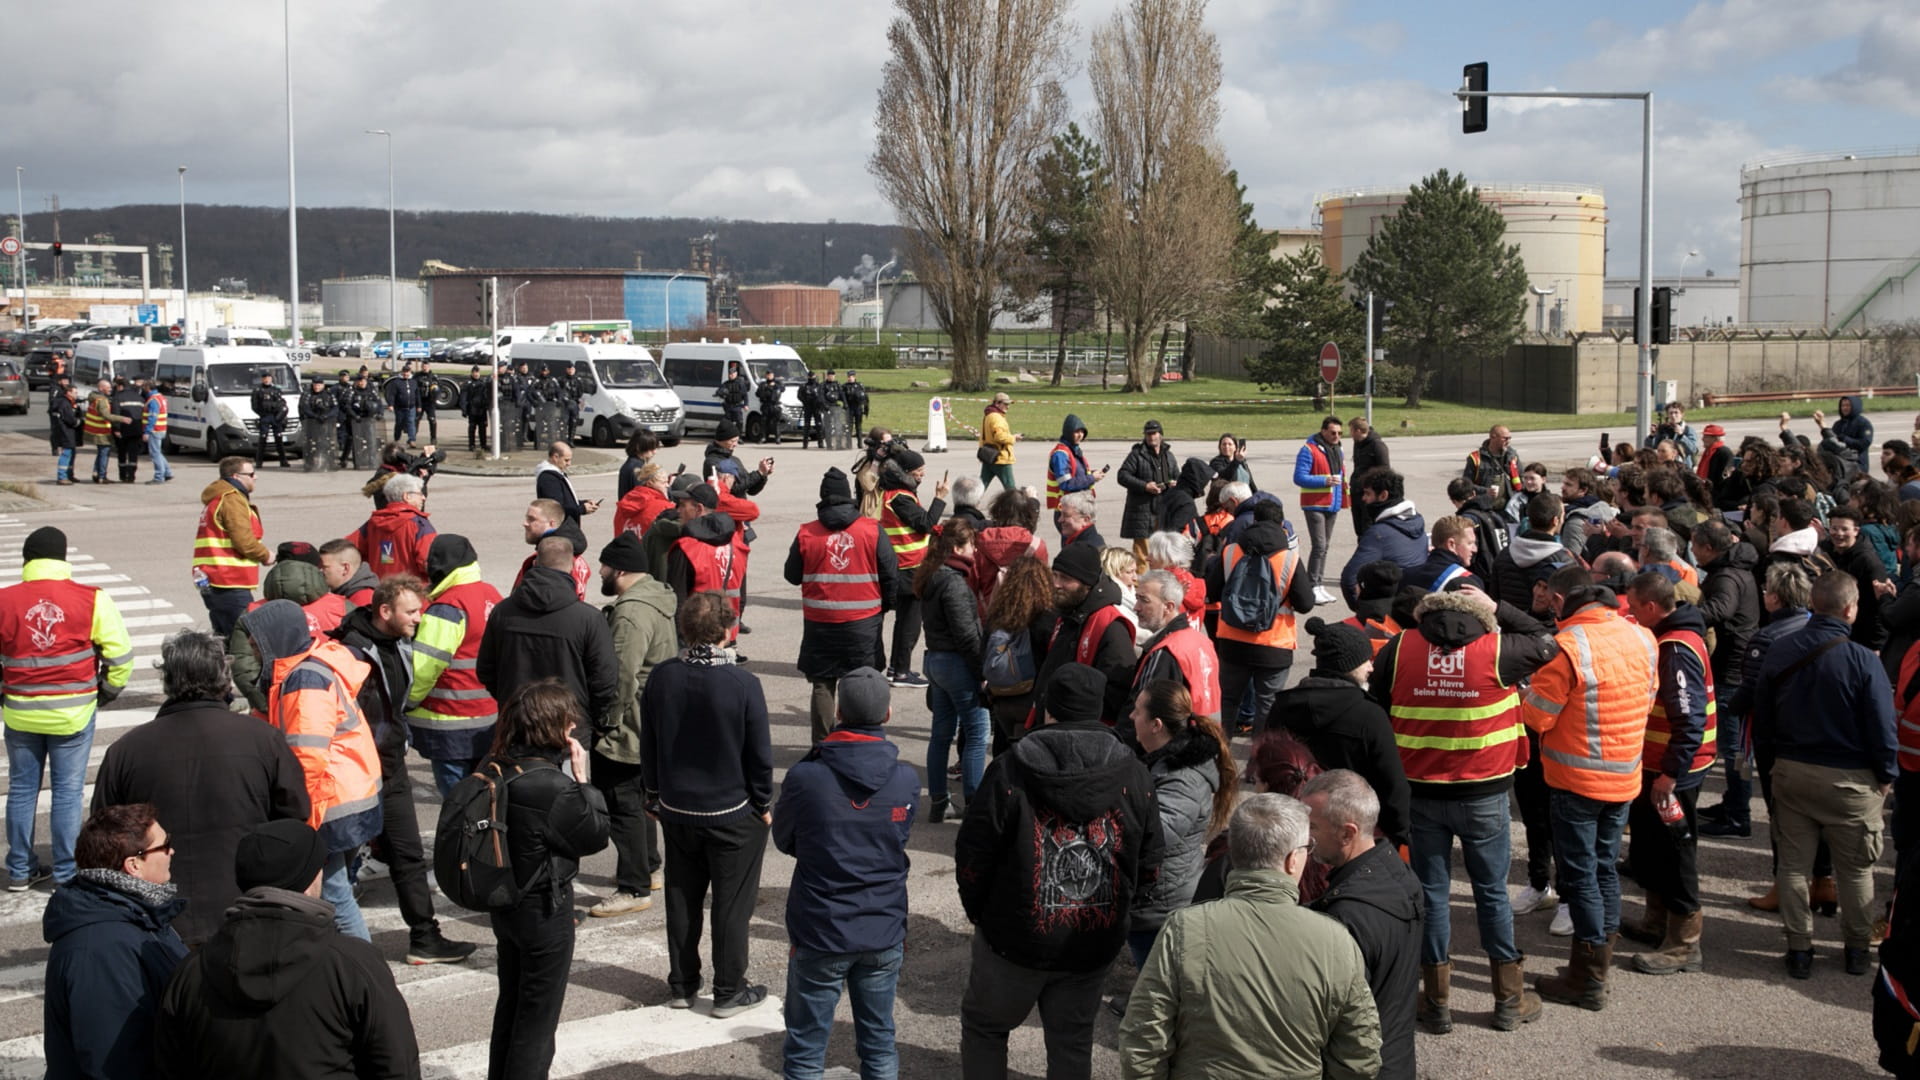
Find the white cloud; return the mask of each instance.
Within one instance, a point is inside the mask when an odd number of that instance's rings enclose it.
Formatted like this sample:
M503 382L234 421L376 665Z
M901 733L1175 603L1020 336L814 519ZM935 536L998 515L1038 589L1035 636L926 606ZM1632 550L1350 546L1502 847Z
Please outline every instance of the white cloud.
M1883 14L1861 33L1858 55L1853 62L1818 77L1794 76L1778 80L1778 92L1782 98L1853 103L1895 110L1911 116L1920 116L1920 7Z
M1910 5L1903 0L1703 0L1673 22L1634 33L1607 21L1589 27L1591 37L1605 42L1593 58L1570 66L1568 85L1579 83L1596 90L1636 90L1679 77L1696 77L1739 66L1746 66L1810 44L1848 38L1863 31L1883 15L1895 15Z

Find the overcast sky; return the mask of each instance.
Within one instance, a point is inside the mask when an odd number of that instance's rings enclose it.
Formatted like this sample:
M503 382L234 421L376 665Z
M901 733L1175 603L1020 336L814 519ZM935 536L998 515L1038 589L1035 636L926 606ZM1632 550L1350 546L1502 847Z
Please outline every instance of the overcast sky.
M1403 185L1444 166L1479 180L1602 183L1610 206L1610 273L1632 273L1637 258L1640 116L1637 104L1496 106L1489 133L1463 137L1451 93L1463 61L1490 60L1495 89L1653 90L1656 94L1655 273L1672 274L1689 247L1703 250L1688 272L1738 273L1739 166L1771 154L1920 143L1920 4L1910 0L1726 0L1696 3L1612 0L1605 19L1585 20L1576 6L1497 0L1461 4L1267 0L1212 0L1208 21L1224 46L1223 141L1266 226L1311 225L1316 193L1367 185ZM400 207L553 211L624 216L687 215L769 220L892 221L865 170L891 0L657 0L621 6L600 0L293 0L294 99L301 206L385 204L384 145L364 128L393 129ZM189 201L283 206L287 200L282 5L265 0L167 0L136 5L16 4L4 126L33 211L53 192L69 207L176 200L176 165L187 164ZM1070 85L1076 117L1092 108L1083 72L1086 39L1114 11L1114 0L1082 0L1075 11L1080 69Z

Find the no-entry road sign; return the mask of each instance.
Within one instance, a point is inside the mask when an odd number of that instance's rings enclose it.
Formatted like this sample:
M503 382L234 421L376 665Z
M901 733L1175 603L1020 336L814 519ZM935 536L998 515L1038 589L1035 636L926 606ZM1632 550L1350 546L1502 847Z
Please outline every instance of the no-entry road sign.
M1330 341L1323 345L1320 352L1320 370L1323 381L1330 385L1336 383L1341 367L1341 357L1337 344Z

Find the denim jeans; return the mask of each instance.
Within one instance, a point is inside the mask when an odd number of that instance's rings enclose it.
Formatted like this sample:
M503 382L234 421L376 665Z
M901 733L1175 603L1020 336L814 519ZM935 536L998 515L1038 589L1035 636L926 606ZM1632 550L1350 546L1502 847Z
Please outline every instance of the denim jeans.
M75 447L63 447L58 450L56 461L56 480L71 480L75 458Z
M904 944L881 951L843 954L818 952L795 946L789 961L784 1015L786 1027L782 1076L786 1080L816 1080L823 1076L828 1042L843 983L852 1009L861 1080L896 1080L898 1069L893 1013L896 988L904 956Z
M6 867L10 878L27 879L36 860L34 856L35 825L38 795L44 768L50 775L51 802L50 825L55 883L64 884L76 874L74 850L83 815L82 798L88 758L95 731L94 719L90 717L85 727L72 735L56 736L6 729L5 738L10 772L7 805L6 833L8 845Z
M454 786L477 768L478 762L471 760L431 760L430 766L437 791L443 802Z
M1556 855L1563 869L1562 902L1569 905L1576 941L1602 946L1620 926L1620 889L1617 868L1619 846L1630 802L1606 803L1556 788L1550 792Z
M410 444L414 443L417 435L418 413L416 409L395 409L395 415L394 437L396 441L404 437L405 441Z
M1736 824L1751 825L1750 805L1752 792L1752 782L1743 770L1747 753L1744 747L1745 717L1725 711L1719 717L1719 752L1724 765L1726 789L1721 802L1725 819Z
M229 639L239 618L245 614L254 598L250 588L215 586L201 589L203 601L208 611L212 630L216 637L222 640Z
M109 444L97 446L93 474L97 478L104 479L108 478L108 465L113 455L113 447Z
M152 463L153 479L170 480L173 474L165 454L163 444L166 436L156 433L151 433L146 436L147 453Z
M1452 844L1457 837L1472 888L1482 948L1496 964L1521 959L1514 941L1507 877L1511 854L1510 818L1506 791L1471 798L1457 799L1411 799L1410 864L1423 888L1425 918L1421 964L1439 965L1450 957L1450 893Z
M348 860L352 850L329 853L324 866L322 884L322 899L333 905L335 910L334 920L338 932L370 942L370 935L362 913L354 896L353 886L348 873Z
M932 718L926 765L930 800L940 802L948 799L947 772L950 746L957 732L964 743L960 753L963 800L971 802L984 771L990 737L990 716L980 692L980 683L963 657L956 653L930 650L925 654L924 671L930 682L928 693Z

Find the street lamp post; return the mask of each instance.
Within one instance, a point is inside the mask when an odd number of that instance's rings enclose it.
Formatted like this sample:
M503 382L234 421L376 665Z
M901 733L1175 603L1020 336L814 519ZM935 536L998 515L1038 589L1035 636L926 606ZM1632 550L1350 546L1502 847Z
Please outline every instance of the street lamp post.
M1674 282L1674 290L1676 294L1684 292L1684 280L1685 266L1690 259L1701 255L1698 249L1690 249L1682 260Z
M189 289L184 187L184 177L188 167L183 165L178 167L178 172L180 191L180 252L181 274L181 338L183 342L191 340L190 293Z
M298 305L299 301L297 224L297 209L295 179L295 136L293 102L291 0L283 0L283 11L285 46L285 91L286 95L289 225L289 311L290 315L289 346L297 350L300 346Z
M382 136L386 139L389 218L389 254L390 258L389 287L390 311L390 352L388 365L389 371L394 370L399 358L399 348L397 342L397 254L395 242L395 218L392 133L383 129L367 129L365 133Z
M897 257L884 264L875 272L875 296L876 304L875 327L875 345L881 344L881 331L884 321L884 304L880 291L881 283L885 272L897 264Z
M686 271L681 271L674 274L667 280L663 295L665 315L663 343L670 343L671 335L671 286L674 281L685 275Z
M26 225L22 187L23 166L16 166L16 192L20 250L17 256L17 271L21 296L21 325L27 329L31 329L31 322L26 277Z
M519 326L517 311L517 295L520 290L530 284L530 278L514 287L510 292L510 301L514 326Z

